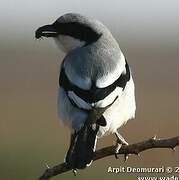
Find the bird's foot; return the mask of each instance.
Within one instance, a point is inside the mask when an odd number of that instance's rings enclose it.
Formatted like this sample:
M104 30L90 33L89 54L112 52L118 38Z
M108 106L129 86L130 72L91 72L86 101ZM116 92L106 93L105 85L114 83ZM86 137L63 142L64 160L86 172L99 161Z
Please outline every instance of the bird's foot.
M122 145L123 144L116 143L115 158L118 159L118 155L120 148L121 150Z
M117 132L115 134L117 138L116 145L116 149L115 158L118 159L118 155L119 151L123 145L128 145L127 141ZM125 163L128 159L129 155L127 154L126 155L125 153L124 158Z
M74 169L72 170L75 177L77 174L77 169Z
M123 144L119 143L121 144L117 143L116 142L116 147L115 158L118 159L118 155L119 151L123 145L129 145L127 144ZM124 162L126 162L128 160L129 156L129 154L124 154Z

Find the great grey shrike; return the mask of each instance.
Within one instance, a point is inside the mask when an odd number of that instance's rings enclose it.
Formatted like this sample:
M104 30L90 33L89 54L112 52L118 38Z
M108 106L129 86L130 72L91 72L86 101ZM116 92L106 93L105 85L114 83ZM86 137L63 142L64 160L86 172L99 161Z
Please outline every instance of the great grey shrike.
M60 49L64 51L66 55L61 65L59 80L58 101L58 107L59 117L63 124L67 126L71 131L71 140L69 149L65 158L66 164L74 170L84 168L90 165L92 161L96 146L97 138L113 133L117 136L118 144L127 144L123 137L117 132L117 129L126 123L130 119L134 118L136 108L135 99L134 84L130 68L117 42L107 28L100 22L94 19L83 16L79 14L69 13L60 17L53 23L49 25L45 25L37 29L35 35L37 39L44 37L49 37L53 38ZM108 106L110 103L111 105L95 123L84 125L91 109L96 108L103 108Z

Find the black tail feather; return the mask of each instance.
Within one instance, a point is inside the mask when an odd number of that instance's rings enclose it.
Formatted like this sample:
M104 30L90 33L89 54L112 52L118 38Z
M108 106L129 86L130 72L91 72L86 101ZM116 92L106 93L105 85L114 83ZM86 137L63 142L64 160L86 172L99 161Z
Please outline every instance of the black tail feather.
M71 142L66 158L66 162L70 168L71 167L73 169L82 169L89 165L90 164L93 158L94 153L94 149L97 133L99 129L99 125L97 124L84 124L84 126L77 132L71 135Z

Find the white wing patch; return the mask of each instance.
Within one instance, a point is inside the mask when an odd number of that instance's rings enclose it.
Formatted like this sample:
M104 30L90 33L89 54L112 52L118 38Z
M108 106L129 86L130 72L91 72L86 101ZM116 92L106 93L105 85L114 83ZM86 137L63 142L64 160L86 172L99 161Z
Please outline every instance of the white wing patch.
M78 107L81 108L89 110L91 109L91 105L90 104L86 102L78 96L72 91L69 91L68 94L69 98L71 98Z
M116 87L114 91L112 92L107 96L103 99L95 103L95 106L98 107L105 107L112 103L117 96L118 96L119 99L122 94L123 89L120 87Z
M78 96L72 91L69 91L68 94L69 98L71 98L78 107L84 109L89 110L93 108L91 107L105 107L113 102L116 97L117 97L118 95L119 99L122 93L122 88L118 87L116 87L116 89L103 99L95 103L91 103L91 104L86 102Z

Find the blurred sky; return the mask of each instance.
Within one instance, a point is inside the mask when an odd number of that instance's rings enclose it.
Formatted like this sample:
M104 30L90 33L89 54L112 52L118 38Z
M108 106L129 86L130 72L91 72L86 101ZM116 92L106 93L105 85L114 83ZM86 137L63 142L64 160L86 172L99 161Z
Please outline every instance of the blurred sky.
M57 114L56 104L59 68L63 54L56 49L52 40L46 39L42 41L37 41L34 37L35 31L38 27L52 22L65 13L73 12L80 13L93 17L101 21L108 26L112 33L118 41L132 69L136 87L136 97L137 105L136 120L128 122L120 131L125 138L131 143L141 141L157 134L160 137L169 137L178 135L179 101L179 20L179 0L137 0L133 1L125 0L48 0L16 0L10 1L4 0L0 0L0 20L1 24L0 29L0 140L1 144L0 153L0 179L7 180L29 180L36 179L41 174L45 167L45 162L52 166L57 163L63 161L64 155L68 147L69 137L69 132L59 125ZM80 172L80 178L90 179L98 177L105 179L118 179L120 175L115 176L106 173L106 169L109 165L116 166L140 166L144 167L164 165L177 166L179 161L178 150L174 155L170 151L158 150L153 150L142 153L142 158L130 157L128 163L124 164L122 158L117 162L113 157L107 158L96 163L86 170ZM110 145L114 142L114 137L110 136L99 140L98 147ZM59 177L65 179L71 178L72 174L68 173ZM133 179L131 174L124 174L123 179Z
M32 30L42 24L47 23L53 22L56 18L65 13L70 12L76 12L96 18L102 21L112 29L114 33L125 33L124 35L130 39L136 39L140 38L140 40L147 38L153 40L153 38L157 38L157 40L165 41L169 43L178 43L176 39L179 35L179 4L178 0L137 0L133 1L125 0L113 0L107 1L101 0L95 1L97 0L74 0L76 1L68 0L51 0L53 1L45 0L33 0L29 1L19 0L10 1L0 0L1 5L0 10L1 15L0 16L1 27L0 28L0 38L5 38L7 34L8 38L22 38L22 35L27 35L25 36L31 37Z

